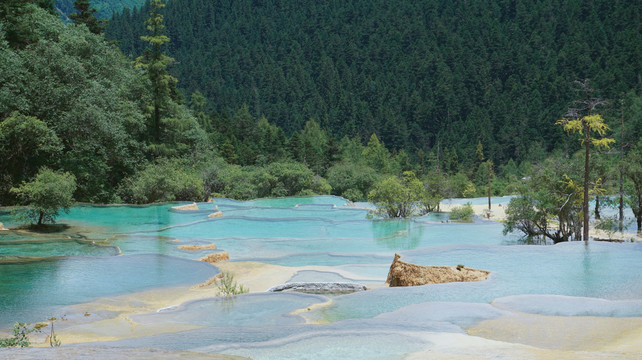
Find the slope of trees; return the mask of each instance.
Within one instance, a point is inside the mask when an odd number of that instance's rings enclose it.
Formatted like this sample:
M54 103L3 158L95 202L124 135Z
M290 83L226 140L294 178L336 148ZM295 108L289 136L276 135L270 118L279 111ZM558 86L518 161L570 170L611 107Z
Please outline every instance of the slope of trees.
M41 166L74 174L77 184L74 197L80 201L103 202L116 201L115 194L120 182L156 157L155 148L162 144L174 157L189 154L200 148L205 148L206 136L187 108L170 99L163 120L164 126L160 144L151 144L148 104L152 103L151 84L120 51L99 35L92 34L86 27L63 23L59 18L25 1L16 3L12 13L16 19L0 18L0 174L0 204L13 204L18 199L8 190L34 178Z
M358 136L364 142L374 133L392 150L404 149L415 159L418 151L442 158L447 151L456 155L459 162L475 163L475 145L481 140L488 159L498 164L532 159L536 154L550 151L555 147L578 147L549 123L559 118L575 95L568 85L576 78L590 78L599 98L616 99L630 89L640 89L642 38L639 3L622 1L547 0L529 3L500 0L467 2L438 0L404 1L365 0L335 1L227 1L172 0L167 3L166 22L170 42L167 54L178 61L172 70L187 95L198 89L209 101L209 108L219 113L232 114L244 104L248 104L250 114L257 118L264 116L290 136L312 118L335 138ZM112 18L106 31L108 38L120 41L123 52L136 57L142 52L143 43L139 40L148 8L124 12Z
M135 7L140 7L145 4L145 0L91 0L91 4L92 8L96 9L96 17L100 19L108 19L112 16L114 12L118 13L126 9L132 9ZM74 0L55 0L55 8L59 10L64 17L74 12Z

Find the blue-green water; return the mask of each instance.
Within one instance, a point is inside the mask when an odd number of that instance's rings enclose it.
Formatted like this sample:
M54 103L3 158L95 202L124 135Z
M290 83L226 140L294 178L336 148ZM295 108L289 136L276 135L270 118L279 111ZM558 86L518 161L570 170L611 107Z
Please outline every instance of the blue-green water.
M0 327L5 328L18 321L31 322L43 321L52 316L61 317L62 307L91 301L103 297L113 296L161 287L201 283L218 273L216 268L207 263L191 261L160 255L130 255L132 256L70 257L51 258L35 261L0 264Z
M297 348L315 358L324 358L325 351L342 351L345 359L379 355L390 359L431 346L421 331L463 332L462 326L504 314L489 302L496 300L503 308L536 313L607 316L642 316L642 244L567 243L550 246L522 245L517 234L502 235L502 224L477 219L474 223L452 223L446 213L436 213L409 220L369 220L367 204L348 205L345 198L327 196L244 201L217 199L210 203L200 203L198 212L170 209L178 203L147 206L77 206L58 220L70 227L44 235L20 231L0 232L0 328L7 328L15 321L40 321L58 315L65 306L147 289L201 283L219 271L213 266L195 260L214 250L186 251L178 246L216 244L219 251L227 251L232 261L255 261L286 266L325 265L325 271L302 271L290 281L355 281L367 284L384 283L394 253L401 253L405 261L426 265L463 265L492 271L487 282L441 284L407 288L382 288L333 297L330 306L310 307L328 298L294 293L240 295L230 302L217 298L194 301L163 312L135 316L135 321L144 324L186 323L204 327L198 330L113 342L109 346L139 346L226 353L261 358L301 358ZM309 308L304 317L329 324L325 325L304 325L302 316L292 315L292 310ZM486 199L451 200L455 203L485 203ZM0 213L0 222L13 226L7 213ZM209 213L221 210L224 217L208 218ZM493 198L493 204L507 203L510 198Z

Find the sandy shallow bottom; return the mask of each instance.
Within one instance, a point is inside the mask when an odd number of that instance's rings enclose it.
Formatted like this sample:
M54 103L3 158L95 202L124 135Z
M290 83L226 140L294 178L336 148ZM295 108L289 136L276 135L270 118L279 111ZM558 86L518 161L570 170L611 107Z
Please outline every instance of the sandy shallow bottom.
M433 344L425 350L404 355L406 359L495 359L499 358L542 359L639 359L642 352L642 318L613 318L546 316L511 312L511 315L481 322L467 329L465 333L424 333L427 343ZM137 323L131 320L132 315L154 312L186 302L216 296L218 289L213 285L153 290L121 296L69 307L67 320L58 320L55 325L57 335L64 345L127 339L199 328L191 325L174 323L147 325ZM198 359L218 358L212 355L148 349L125 350L121 349L103 349L96 347L95 343L90 347L31 350L22 351L17 349L0 352L0 358L17 359L30 359L43 358L43 351L48 351L44 358L63 359L108 358L137 358L144 359L183 358ZM308 270L342 272L330 267L312 266L295 268L252 262L224 262L216 265L222 270L234 273L236 280L254 292L262 292L273 286L284 283L299 271ZM33 338L35 347L48 347L46 334L40 334ZM355 275L343 272L346 277Z

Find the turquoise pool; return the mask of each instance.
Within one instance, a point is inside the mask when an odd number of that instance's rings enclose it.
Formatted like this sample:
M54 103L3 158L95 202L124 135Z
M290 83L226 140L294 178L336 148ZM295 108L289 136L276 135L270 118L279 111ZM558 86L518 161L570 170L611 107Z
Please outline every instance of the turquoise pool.
M369 219L366 203L353 206L341 197L326 196L242 201L223 199L198 204L198 212L171 209L179 203L144 206L78 206L58 219L69 227L42 236L24 231L0 232L0 328L9 328L14 321L33 322L60 315L68 306L150 289L199 284L217 274L217 267L195 260L213 250L187 251L178 246L216 244L218 251L227 251L232 261L254 261L292 267L315 265L324 267L324 271L301 270L290 281L355 281L370 285L383 284L395 252L406 261L424 265L463 265L492 271L488 280L482 282L441 284L407 288L378 288L354 294L335 296L325 306L315 306L331 299L320 295L258 293L238 296L230 301L214 298L184 303L161 312L134 316L135 323L195 325L200 329L106 343L110 346L148 347L241 355L257 359L282 358L326 358L339 350L346 359L376 358L397 359L410 352L429 349L439 338L429 334L448 333L464 334L464 326L505 315L507 311L570 316L642 317L642 243L566 243L553 246L522 245L518 234L502 234L502 224L478 219L472 223L449 223L447 213L436 213L409 220ZM470 202L484 204L487 199L452 199L451 204ZM0 213L0 222L13 226L8 213ZM511 198L493 198L493 203L507 203ZM223 217L208 218L213 211L222 211ZM307 308L300 314L292 311Z

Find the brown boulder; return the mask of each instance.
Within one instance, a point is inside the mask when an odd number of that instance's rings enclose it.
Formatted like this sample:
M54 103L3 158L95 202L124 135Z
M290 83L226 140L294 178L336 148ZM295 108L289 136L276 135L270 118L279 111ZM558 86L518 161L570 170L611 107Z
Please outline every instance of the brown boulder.
M408 263L400 260L400 255L395 253L395 257L391 265L386 283L391 287L402 286L415 286L440 283L455 282L481 281L487 279L489 271L468 268L461 266L424 266Z

